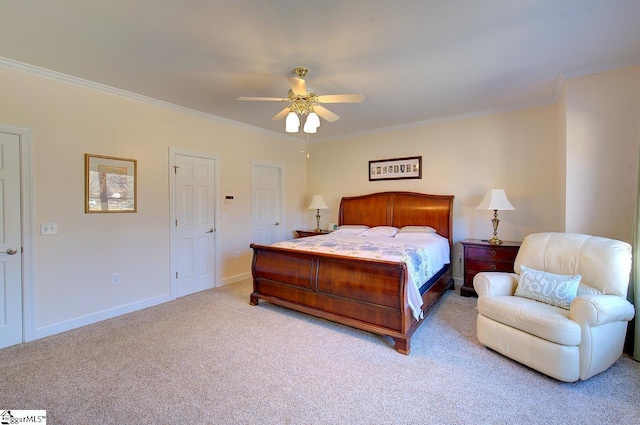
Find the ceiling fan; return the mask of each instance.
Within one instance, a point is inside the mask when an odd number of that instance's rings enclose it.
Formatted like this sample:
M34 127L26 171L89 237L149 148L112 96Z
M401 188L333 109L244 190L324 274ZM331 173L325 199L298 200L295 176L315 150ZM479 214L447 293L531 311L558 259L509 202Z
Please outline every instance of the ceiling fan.
M288 102L290 104L273 117L272 120L279 120L287 116L285 131L294 133L298 132L300 123L299 115L308 115L304 127L305 133L316 133L320 123L318 116L329 122L333 122L339 119L339 116L321 105L323 103L359 103L364 101L364 96L361 94L348 94L316 95L311 88L307 88L304 78L309 71L307 67L298 67L294 69L295 76L287 76L290 87L287 97L283 98L275 97L239 97L238 100L247 101L261 101Z

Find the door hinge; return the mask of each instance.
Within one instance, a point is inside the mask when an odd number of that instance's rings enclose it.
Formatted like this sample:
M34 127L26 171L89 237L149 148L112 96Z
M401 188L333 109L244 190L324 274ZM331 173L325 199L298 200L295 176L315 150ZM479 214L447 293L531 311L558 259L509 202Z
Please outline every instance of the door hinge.
M176 279L178 279L178 272L176 272Z
M178 221L179 220L175 219L175 224L176 228L178 225Z

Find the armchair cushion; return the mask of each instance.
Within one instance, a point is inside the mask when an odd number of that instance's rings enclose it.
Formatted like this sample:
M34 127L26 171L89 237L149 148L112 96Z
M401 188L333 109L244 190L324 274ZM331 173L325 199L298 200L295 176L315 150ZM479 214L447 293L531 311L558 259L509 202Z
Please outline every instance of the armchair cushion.
M571 302L576 296L581 277L580 275L563 275L545 272L522 266L518 285L515 292L516 296L528 298L568 310L570 308Z
M480 314L503 324L554 343L569 346L575 346L581 343L581 329L579 324L569 318L569 311L550 305L526 298L510 296L495 296L491 297L481 296L478 300L478 310Z

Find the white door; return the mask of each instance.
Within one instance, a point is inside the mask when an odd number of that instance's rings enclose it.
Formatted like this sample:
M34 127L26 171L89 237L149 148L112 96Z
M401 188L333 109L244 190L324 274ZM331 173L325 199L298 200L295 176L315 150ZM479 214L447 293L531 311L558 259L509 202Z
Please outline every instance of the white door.
M253 242L264 245L268 245L276 242L282 240L281 233L282 226L281 211L281 170L278 166L273 166L254 164L252 171L252 208Z
M188 295L196 292L215 287L215 248L214 244L215 218L215 159L181 155L177 154L175 158L175 209L177 277L176 281L177 297Z
M20 173L20 137L14 134L0 133L0 348L23 342L22 301L22 266Z

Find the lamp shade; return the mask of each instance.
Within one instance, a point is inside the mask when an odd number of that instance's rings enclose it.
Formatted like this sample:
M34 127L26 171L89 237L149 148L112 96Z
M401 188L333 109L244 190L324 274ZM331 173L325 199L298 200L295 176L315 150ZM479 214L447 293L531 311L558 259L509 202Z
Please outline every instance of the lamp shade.
M291 133L293 133L298 132L299 128L300 122L299 118L296 113L292 112L290 112L287 116L285 123L285 131Z
M305 133L312 133L312 134L317 132L317 129L320 125L320 121L318 115L314 112L310 112L306 119L303 129Z
M307 118L306 122L311 126L316 127L316 128L320 126L320 121L318 115L314 112L310 112Z
M308 207L308 209L317 209L315 210L323 209L327 209L329 208L324 200L322 195L313 195L312 201Z
M493 189L487 192L480 204L476 207L477 209L500 210L516 210L512 205L507 198L505 191L502 189Z
M313 126L310 122L310 120L308 117L303 128L304 132L307 133L312 134L317 133L317 126Z

